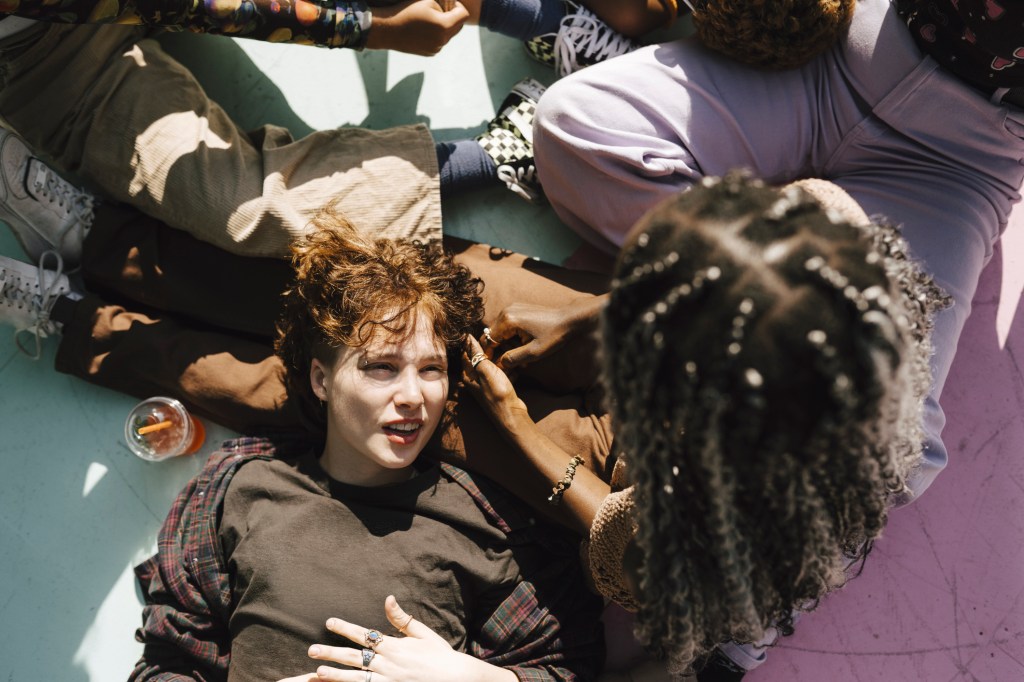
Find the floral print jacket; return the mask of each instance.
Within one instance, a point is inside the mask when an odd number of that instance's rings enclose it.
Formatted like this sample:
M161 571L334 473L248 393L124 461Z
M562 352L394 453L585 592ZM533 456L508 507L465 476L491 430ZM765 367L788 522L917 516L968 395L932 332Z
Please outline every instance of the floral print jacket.
M64 23L106 23L141 24L201 32L246 37L269 41L332 47L363 48L371 21L371 14L367 2L346 0L0 0L0 13L13 14L27 18ZM393 3L379 0L368 4L385 5Z

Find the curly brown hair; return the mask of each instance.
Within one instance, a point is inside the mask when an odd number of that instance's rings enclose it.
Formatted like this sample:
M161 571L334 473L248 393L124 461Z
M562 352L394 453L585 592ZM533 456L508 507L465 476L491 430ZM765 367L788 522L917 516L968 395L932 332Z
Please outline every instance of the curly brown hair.
M846 566L865 556L887 521L887 510L921 457L923 401L930 387L931 317L949 300L907 256L905 243L893 227L844 223L800 189L775 190L735 173L721 180L709 180L650 212L620 256L604 316L605 381L615 400L612 408L617 442L629 464L637 513L637 542L645 558L641 576L638 634L682 669L723 640L758 641L773 624L788 633L793 609L812 608L819 598L844 582Z
M849 26L857 0L704 0L695 3L692 19L697 36L708 47L746 64L768 69L779 70L801 66L836 43L841 33Z
M416 314L425 313L432 322L434 333L447 349L451 366L456 367L465 336L479 328L483 317L482 282L445 252L439 243L424 243L371 238L358 232L332 207L328 207L311 222L309 234L291 246L295 278L283 295L282 312L278 322L275 350L284 363L289 397L297 405L306 428L320 436L326 429L326 410L313 393L308 375L313 358L330 364L341 346L359 347L368 342L379 329L398 335L413 332Z

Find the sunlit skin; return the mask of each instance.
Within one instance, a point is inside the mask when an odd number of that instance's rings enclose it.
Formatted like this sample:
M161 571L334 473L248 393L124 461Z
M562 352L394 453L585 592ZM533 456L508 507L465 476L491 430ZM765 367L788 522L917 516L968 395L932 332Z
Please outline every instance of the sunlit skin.
M410 467L430 438L442 418L449 386L445 348L436 338L428 315L417 314L410 334L395 335L379 328L365 345L358 347L341 347L330 365L313 359L310 376L314 394L327 403L327 431L325 448L319 462L329 476L341 482L363 486L387 485L408 479L412 474Z

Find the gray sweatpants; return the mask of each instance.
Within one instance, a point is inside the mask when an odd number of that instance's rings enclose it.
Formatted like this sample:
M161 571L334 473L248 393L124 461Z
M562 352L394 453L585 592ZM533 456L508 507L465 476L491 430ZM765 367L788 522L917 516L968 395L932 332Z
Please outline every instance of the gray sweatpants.
M948 461L940 435L945 419L938 402L981 273L1017 199L1024 173L1024 110L994 103L922 54L888 0L859 0L848 34L835 48L800 69L783 72L759 72L734 63L687 40L652 46L586 69L556 83L541 100L534 135L537 166L546 194L562 219L596 245L613 252L621 244L633 223L649 208L707 175L719 175L742 166L768 181L781 184L804 177L821 177L839 184L872 216L884 216L901 225L914 254L956 302L936 319L933 389L926 405L926 462L909 483L915 497L926 489Z

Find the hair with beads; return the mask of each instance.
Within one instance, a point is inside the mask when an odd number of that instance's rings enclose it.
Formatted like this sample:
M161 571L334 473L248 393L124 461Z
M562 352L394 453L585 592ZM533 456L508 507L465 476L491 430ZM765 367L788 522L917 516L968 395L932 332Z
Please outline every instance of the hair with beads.
M278 322L275 349L284 362L289 398L296 402L307 429L321 436L326 426L326 411L310 387L309 373L312 360L331 363L339 347L361 347L381 330L396 336L412 332L417 314L426 314L432 322L435 335L447 349L452 366L460 366L453 361L459 357L465 336L479 326L483 316L482 282L444 252L440 244L376 239L361 234L330 206L313 219L308 234L292 246L293 282L283 295L282 312Z
M780 70L798 67L834 45L849 26L857 0L701 0L694 3L693 22L697 35L705 45L738 61L757 67Z
M643 218L620 255L603 321L605 381L612 396L617 446L627 461L636 504L637 542L645 558L641 574L638 632L648 644L668 655L680 671L720 641L758 641L773 624L788 632L792 609L813 608L817 599L844 582L846 566L865 556L887 521L887 509L921 456L923 402L930 385L929 357L932 316L948 299L907 257L906 245L895 229L886 225L850 225L798 188L776 190L736 172L721 180L708 180L659 206Z

